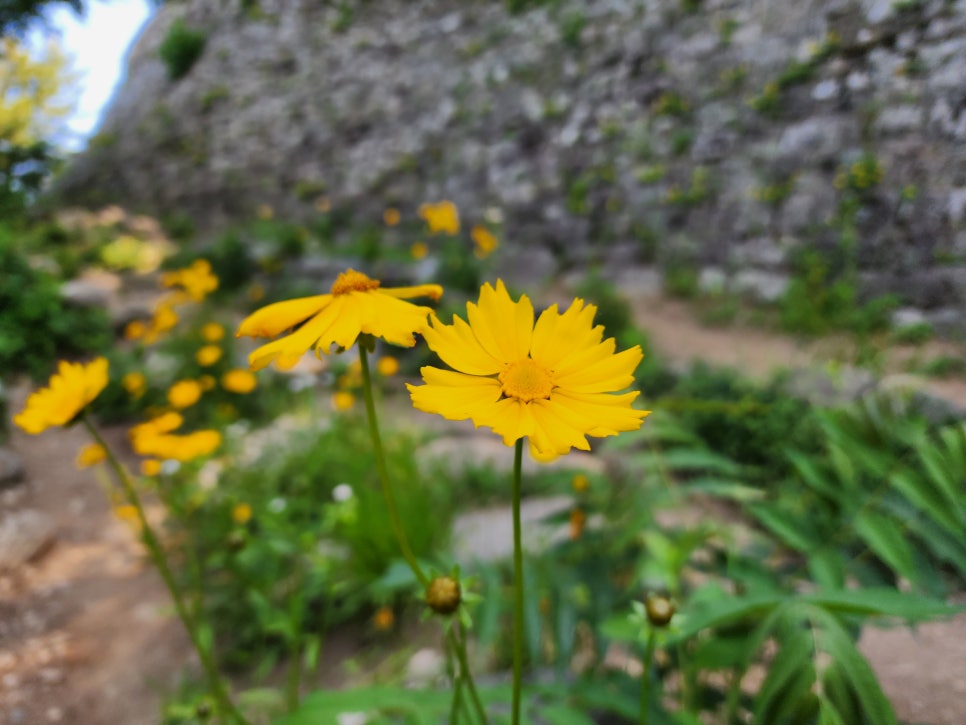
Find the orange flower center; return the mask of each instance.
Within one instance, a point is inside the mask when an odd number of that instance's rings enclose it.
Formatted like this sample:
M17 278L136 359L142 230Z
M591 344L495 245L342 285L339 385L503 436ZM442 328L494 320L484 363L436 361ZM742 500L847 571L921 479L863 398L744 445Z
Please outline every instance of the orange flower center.
M525 402L529 402L536 399L548 399L554 386L552 377L550 372L529 358L526 358L511 364L499 375L499 380L502 384L503 395Z
M330 291L331 295L341 295L356 291L366 292L378 288L380 284L379 280L374 280L362 273L350 269L345 272L341 273L333 284Z

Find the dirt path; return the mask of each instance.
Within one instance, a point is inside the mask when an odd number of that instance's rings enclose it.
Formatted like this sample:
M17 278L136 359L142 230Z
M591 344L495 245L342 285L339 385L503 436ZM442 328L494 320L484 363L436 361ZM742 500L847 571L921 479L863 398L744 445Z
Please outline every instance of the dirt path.
M28 436L15 430L9 445L23 457L29 482L0 496L0 516L29 508L49 514L54 528L54 545L14 572L0 572L0 725L36 725L59 722L81 725L144 725L158 721L160 692L175 690L184 668L195 666L185 634L169 611L168 598L156 573L144 563L138 542L130 530L113 515L94 471L77 471L72 460L86 440L83 430L75 429ZM966 714L966 615L952 621L925 625L914 634L907 630L867 630L861 642L902 719L935 725L963 725ZM639 323L648 331L657 349L672 361L700 360L738 368L750 374L764 376L775 368L822 364L832 356L839 341L805 344L756 329L702 327L684 303L643 296L631 300ZM966 382L931 383L931 388L966 407ZM11 411L19 410L28 388L12 390ZM337 668L339 655L351 650L351 644L332 648L332 672ZM901 366L901 352L892 354L892 365ZM109 431L112 440L121 441L122 430Z

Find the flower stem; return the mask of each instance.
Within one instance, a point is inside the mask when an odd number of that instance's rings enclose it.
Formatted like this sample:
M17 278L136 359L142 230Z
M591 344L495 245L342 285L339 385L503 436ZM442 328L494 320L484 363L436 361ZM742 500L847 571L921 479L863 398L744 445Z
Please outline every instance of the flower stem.
M523 438L515 442L512 494L513 539L514 547L514 618L513 651L512 725L519 725L520 721L523 652L524 594L521 513L522 462Z
M142 538L151 558L170 594L177 614L181 620L198 655L207 678L209 688L216 701L219 712L235 722L250 725L245 718L232 703L209 650L202 642L198 627L187 606L170 568L164 551L153 529L147 519L141 500L129 475L106 442L85 414L80 420L92 437L105 451L109 464L117 477L128 503L134 508L141 528Z
M652 626L649 633L644 655L642 661L643 668L641 678L640 706L639 721L640 725L646 725L648 721L648 716L650 689L650 678L656 642L656 631Z
M460 679L465 682L470 693L472 703L478 717L484 725L488 722L485 710L483 706L469 666L466 644L466 633L461 622L457 621L450 633L453 648L456 654L460 667Z
M370 434L374 450L377 470L392 528L403 555L417 579L424 588L431 582L421 568L409 544L398 510L389 478L374 405L371 377L368 360L368 353L361 343L358 347L362 374L364 397Z

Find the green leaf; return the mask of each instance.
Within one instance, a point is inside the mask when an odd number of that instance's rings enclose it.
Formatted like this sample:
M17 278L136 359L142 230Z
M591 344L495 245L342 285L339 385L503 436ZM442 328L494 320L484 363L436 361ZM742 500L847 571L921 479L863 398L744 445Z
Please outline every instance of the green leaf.
M561 704L555 704L540 708L539 713L541 721L544 721L550 725L594 725L595 721L583 713L569 706Z
M819 713L817 725L847 725L834 706L828 699L823 697L819 699Z
M961 534L965 524L958 519L954 509L949 508L940 493L909 469L896 472L888 478L889 484L914 506L926 514L939 525L955 536Z
M929 440L924 440L917 443L915 447L921 461L930 479L944 499L944 503L953 511L957 519L963 519L963 505L960 494L956 490L961 480L962 471L950 471L942 454L936 444Z
M670 471L704 471L732 476L739 476L742 472L742 467L730 459L703 448L676 448L663 453L663 464Z
M809 555L807 563L810 575L813 581L824 589L838 589L844 586L845 578L845 567L838 549L828 548L823 548Z
M846 615L895 617L910 621L919 621L946 616L952 616L965 610L964 608L947 604L939 600L927 598L919 594L902 592L889 588L866 588L862 589L831 591L802 595L798 601L816 606L828 611Z
M705 629L730 625L745 619L760 619L787 600L785 595L765 594L756 596L740 597L724 597L718 600L704 600L685 612L684 622L678 632L678 637L684 639L692 636Z
M802 517L798 517L774 504L752 504L746 508L762 525L774 534L785 544L795 550L807 552L818 548L822 543L817 535Z
M817 468L813 458L796 451L788 450L786 456L805 484L824 497L840 503L844 494L843 489L827 479Z
M908 541L899 525L891 518L865 508L853 520L853 526L859 536L867 546L895 572L909 580L915 582L919 579Z
M768 495L763 489L746 485L725 479L720 479L709 477L700 477L687 481L686 486L687 493L701 493L740 502L761 501Z
M798 626L784 627L779 638L779 651L770 662L766 678L756 696L755 709L755 721L766 722L765 714L771 712L775 705L787 705L802 695L801 688L803 674L807 681L804 686L804 692L808 693L815 678L813 661L814 649L811 637L797 622Z

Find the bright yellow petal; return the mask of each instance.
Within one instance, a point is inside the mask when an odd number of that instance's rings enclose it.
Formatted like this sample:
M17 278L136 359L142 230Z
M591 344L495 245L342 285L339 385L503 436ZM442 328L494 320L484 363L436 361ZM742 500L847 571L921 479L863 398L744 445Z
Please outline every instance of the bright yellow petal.
M425 412L439 414L450 420L476 419L481 414L485 417L496 402L500 399L501 393L499 382L491 378L472 376L427 366L420 369L426 384L421 386L406 385L410 392L414 407Z
M623 390L632 385L634 381L633 372L644 357L639 345L613 355L614 344L612 338L596 347L596 351L607 350L606 355L601 355L595 359L593 355L586 354L587 360L578 364L574 364L580 357L576 356L567 359L567 367L562 372L558 370L554 377L555 383L560 387L571 391L583 393L608 393Z
M382 338L392 344L410 348L416 344L414 333L424 334L429 324L429 317L432 313L431 308L420 306L382 294L370 293L361 308L361 330Z
M591 436L600 437L615 435L620 432L640 429L641 421L651 412L630 408L631 403L640 394L636 391L618 395L610 394L580 393L557 389L552 395L550 400L555 414L569 424Z
M378 293L401 299L408 299L420 297L428 297L435 301L439 300L443 293L443 287L437 284L426 284L417 286L388 288L379 288Z
M474 375L494 375L503 370L504 363L492 355L483 347L475 336L471 327L462 319L454 315L452 325L446 325L434 317L431 321L431 325L423 333L428 346L447 364L459 371Z
M604 330L602 326L593 327L593 319L597 309L592 305L584 305L583 300L577 298L564 313L560 314L556 304L543 312L535 325L531 347L531 357L547 369L556 370L560 369L571 355L601 342Z
M327 294L284 301L271 304L258 310L243 320L236 333L236 337L246 336L257 337L273 337L303 322L317 313L328 305L334 297Z
M527 296L523 295L517 303L512 300L502 280L497 280L495 289L486 283L481 289L479 304L467 303L467 317L474 334L484 349L497 359L506 363L512 363L527 357L531 345L534 312L532 304Z

